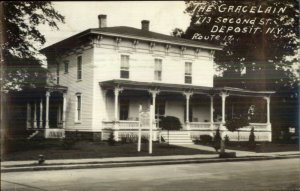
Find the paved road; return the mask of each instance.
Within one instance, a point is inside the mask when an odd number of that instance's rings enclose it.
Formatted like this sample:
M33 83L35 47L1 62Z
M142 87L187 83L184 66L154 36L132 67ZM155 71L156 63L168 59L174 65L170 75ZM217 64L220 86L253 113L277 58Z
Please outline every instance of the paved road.
M1 190L6 191L14 190L18 191L25 190L44 190L75 191L79 190L94 191L116 191L120 190L137 191L164 190L173 191L206 190L228 190L232 191L249 190L261 190L265 191L270 190L286 190L293 191L300 190L300 159L284 159L280 160L273 160L241 162L229 162L217 163L195 164L172 165L137 167L111 168L75 170L55 171L43 171L11 173L3 173L1 179Z

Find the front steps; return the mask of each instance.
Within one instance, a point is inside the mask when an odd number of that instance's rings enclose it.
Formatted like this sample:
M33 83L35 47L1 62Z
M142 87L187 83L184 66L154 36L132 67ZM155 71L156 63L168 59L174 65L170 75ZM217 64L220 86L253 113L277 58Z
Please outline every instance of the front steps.
M161 135L163 141L170 144L177 145L189 144L193 144L193 141L191 140L190 133L186 131L169 131L169 134L168 131L163 131L160 133L160 137Z

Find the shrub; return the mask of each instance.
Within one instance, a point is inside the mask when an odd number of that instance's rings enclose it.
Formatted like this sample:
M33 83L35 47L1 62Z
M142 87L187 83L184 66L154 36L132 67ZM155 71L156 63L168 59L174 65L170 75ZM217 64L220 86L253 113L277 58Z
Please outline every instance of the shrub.
M220 134L220 130L218 129L217 128L216 133L213 140L213 146L217 152L221 147L221 141L222 139Z
M163 129L164 130L180 130L182 128L179 118L172 116L165 116L167 117L162 117L160 123L159 122L159 127Z
M225 146L230 144L230 140L227 134L224 139Z
M254 149L256 145L255 141L254 128L252 127L250 132L248 145L250 149L251 148Z
M109 136L108 143L110 146L114 146L116 142L115 139L114 134L112 131Z
M226 120L226 124L225 125L229 131L235 131L245 126L248 126L249 124L247 117L241 116L236 116L232 118L233 119Z
M213 139L210 135L200 135L200 139L201 143L208 145L206 144L211 144Z

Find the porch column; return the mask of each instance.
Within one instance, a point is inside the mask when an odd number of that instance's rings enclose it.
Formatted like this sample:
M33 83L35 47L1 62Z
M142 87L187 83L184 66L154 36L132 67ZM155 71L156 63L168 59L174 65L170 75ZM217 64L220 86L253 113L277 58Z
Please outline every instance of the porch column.
M39 128L43 128L43 103L41 98L40 103L40 111L39 124Z
M213 130L213 126L214 120L213 122L213 117L214 107L213 109L214 102L212 94L210 97L210 126L211 130Z
M115 95L114 99L114 103L115 111L114 115L115 121L119 121L119 92L123 91L123 88L115 87L114 92L114 97Z
M149 93L151 93L152 97L153 113L153 121L155 121L155 113L156 103L156 99L157 93L158 95L160 91L158 90L149 90Z
M46 107L45 111L46 109L45 113L46 111L45 120L45 128L49 128L49 103L50 93L48 90L46 93Z
M66 101L67 103L66 96L67 96L66 93L63 93L63 110L62 117L63 129L65 129L66 123L66 105L67 107Z
M270 124L270 97L264 97L265 101L266 99L267 105L267 124Z
M31 107L30 102L27 102L27 118L26 122L27 120L26 126L27 128L31 128Z
M59 103L58 106L57 111L58 109L57 114L57 124L58 128L61 122L61 116L62 112L61 111L61 106Z
M153 123L149 125L153 125L154 127L156 130L157 129L156 124L155 118L155 113L156 103L156 99L157 93L158 95L160 91L158 90L149 90L149 94L150 92L152 96L152 114L149 116L152 116L151 122ZM154 132L154 136L150 135L155 138L152 139L155 141L157 141L157 131L155 130ZM151 133L152 135L152 130ZM151 129L151 127L149 128ZM156 125L154 125L153 124L154 124Z
M224 126L225 122L225 105L226 97L229 95L227 93L223 92L220 94L222 98L222 123Z
M37 128L37 104L38 103L34 102L34 120L33 127L36 128Z
M114 130L115 128L114 132L114 136L116 141L120 140L119 139L118 133L119 123L118 125L119 117L119 91L120 93L123 89L124 88L115 87L114 92L114 97L115 95L114 99L115 109L114 117L115 119Z
M189 126L189 107L190 97L194 94L191 92L184 92L184 94L186 97L186 129L189 130L190 129Z

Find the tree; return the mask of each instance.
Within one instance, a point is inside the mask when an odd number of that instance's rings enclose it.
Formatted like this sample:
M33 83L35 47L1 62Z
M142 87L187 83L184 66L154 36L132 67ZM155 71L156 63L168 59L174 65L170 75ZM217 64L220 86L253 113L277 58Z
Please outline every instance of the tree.
M297 118L298 92L298 82L293 71L293 65L298 62L297 51L299 48L299 6L298 1L294 0L271 1L267 0L216 0L214 1L203 0L199 1L186 1L186 13L190 14L191 18L190 25L182 36L184 38L196 40L224 46L223 51L215 51L215 62L217 65L217 70L223 74L215 78L215 86L228 86L256 90L270 90L278 92L273 97L271 104L272 113L279 116L287 116L283 118L274 117L272 123L278 128L283 126L287 127L288 123L298 124ZM237 32L239 28L243 30L246 26L247 33ZM245 13L236 9L240 6L246 9ZM255 20L254 24L245 22L248 20ZM252 6L255 13L249 13ZM266 11L269 6L272 11ZM231 26L233 30L226 31ZM231 12L229 6L234 8ZM242 23L237 23L239 18ZM259 12L259 6L263 11ZM255 27L259 28L255 33ZM230 18L232 22L228 22ZM215 37L219 34L219 38ZM221 27L224 27L222 32ZM220 6L222 10L219 10Z
M221 143L222 139L221 136L219 128L218 130L217 128L216 133L214 136L213 141L213 146L215 149L217 153L218 151L221 147Z
M24 88L32 86L39 86L46 83L46 70L41 67L43 63L41 59L41 56L37 50L46 42L44 35L39 31L38 27L41 25L47 25L52 28L58 29L58 23L64 22L64 17L54 9L50 1L42 1L38 2L28 1L9 1L3 2L4 14L4 26L3 28L6 34L6 37L4 45L4 57L6 64L6 73L5 80L3 85L6 90L21 90ZM37 85L32 79L39 77Z

